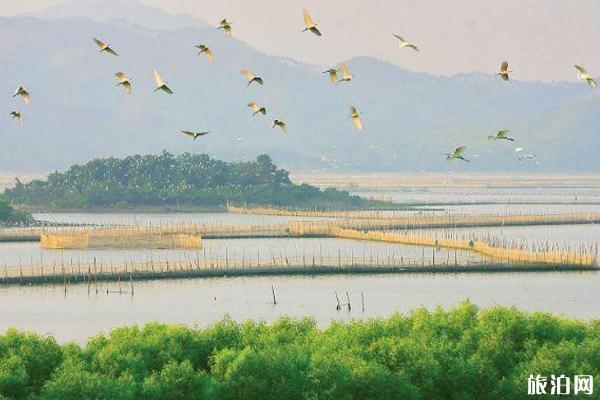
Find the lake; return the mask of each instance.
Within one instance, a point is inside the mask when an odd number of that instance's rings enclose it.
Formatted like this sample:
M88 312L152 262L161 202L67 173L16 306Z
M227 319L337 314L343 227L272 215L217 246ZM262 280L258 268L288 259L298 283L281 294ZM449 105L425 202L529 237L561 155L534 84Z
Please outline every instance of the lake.
M0 287L0 333L11 326L54 335L62 342L72 340L82 343L89 337L117 326L155 321L203 326L229 315L235 320L258 319L269 321L283 315L314 318L321 326L333 320L346 321L359 318L387 316L394 312L406 312L417 307L451 307L468 298L481 307L503 305L582 318L600 318L600 274L593 272L543 273L404 274L345 276L291 276L155 281L135 283L132 297L129 284L101 283L97 287L84 285L60 286ZM444 176L422 181L418 175L397 179L378 188L370 179L354 179L352 184L329 177L330 181L355 193L405 202L464 203L445 206L435 213L504 215L514 213L600 213L600 181L598 177L553 178L491 177L488 183L480 174L470 181L465 178L453 187L458 177ZM77 263L102 263L194 260L202 257L252 260L291 257L352 257L356 259L431 259L434 249L374 242L364 242L342 239L279 239L205 240L202 251L162 250L95 250L53 251L40 249L38 243L0 243L0 270L31 264L55 265ZM86 224L162 225L204 223L223 225L246 224L278 224L304 218L216 213L40 213L37 218L54 222ZM597 247L600 240L600 225L580 225L472 228L451 230L456 236L491 237L536 245L559 243L571 247ZM336 311L335 291L344 303L348 290L353 310ZM442 249L436 252L436 261L454 260L455 252ZM467 252L456 252L458 261L477 261L479 257ZM272 305L271 284L276 289L278 304ZM438 229L428 233L442 236L450 231ZM365 300L365 310L361 306L361 292Z
M497 305L514 306L526 310L539 311L584 318L600 318L600 290L600 273L531 273L376 275L349 276L221 278L146 282L134 285L134 294L105 293L107 288L114 292L120 288L115 284L100 284L96 295L95 286L79 285L68 286L66 294L62 286L0 288L0 332L12 326L41 333L51 333L62 342L73 340L82 343L89 337L117 326L156 321L205 326L228 315L236 320L259 319L270 321L282 315L313 318L322 326L333 320L347 321L353 319L369 317L383 317L395 312L407 312L418 307L449 307L467 299L482 307ZM336 312L335 291L344 303L348 290L353 310ZM272 305L271 284L275 288L278 305ZM361 291L365 300L365 312L361 306ZM123 285L122 290L130 291L129 285Z

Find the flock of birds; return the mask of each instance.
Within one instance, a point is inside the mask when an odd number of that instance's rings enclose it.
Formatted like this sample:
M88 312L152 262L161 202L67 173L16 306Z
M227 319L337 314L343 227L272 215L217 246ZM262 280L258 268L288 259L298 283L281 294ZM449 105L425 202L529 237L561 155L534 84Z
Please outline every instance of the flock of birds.
M323 72L328 75L332 84L337 85L344 82L352 82L353 76L346 64L341 63L335 68L331 68ZM309 32L319 37L323 35L307 10L303 9L303 16L305 28L302 32ZM154 70L155 92L160 91L170 95L174 93L169 87L158 70ZM124 72L118 72L114 74L118 81L117 86L122 86L128 95L132 92L132 82ZM447 161L460 160L470 162L465 156L467 146L461 145L451 153L446 153ZM592 88L596 87L596 82L584 67L575 65L578 75L578 79L586 82ZM355 128L360 132L363 128L361 113L352 104L349 116ZM245 69L240 72L247 79L247 87L253 84L264 85L264 81L262 77L256 75L250 70ZM105 53L117 57L120 56L110 45L96 38L92 39L98 47L100 53ZM198 55L204 56L211 62L215 62L215 56L207 44L200 44L195 46L198 50ZM397 39L399 49L409 49L418 52L419 48L401 36L394 34L393 36ZM514 138L509 137L509 130L500 130L495 135L491 135L486 139L495 141L502 140L514 142ZM12 97L20 97L26 105L30 102L30 93L26 87L19 86ZM505 81L509 81L511 72L508 62L504 61L500 67L500 72L495 74ZM258 114L267 115L267 109L255 102L251 102L246 105L252 112L252 117ZM227 36L232 37L232 22L226 19L221 20L217 29L222 30ZM180 132L195 139L211 133L207 131L198 131L184 130ZM272 128L280 128L283 132L287 132L287 126L284 120L276 117L272 122ZM23 112L16 110L9 113L12 118L22 125L24 121ZM535 159L535 155L527 154L519 157L520 161ZM514 150L519 153L524 149L520 147Z

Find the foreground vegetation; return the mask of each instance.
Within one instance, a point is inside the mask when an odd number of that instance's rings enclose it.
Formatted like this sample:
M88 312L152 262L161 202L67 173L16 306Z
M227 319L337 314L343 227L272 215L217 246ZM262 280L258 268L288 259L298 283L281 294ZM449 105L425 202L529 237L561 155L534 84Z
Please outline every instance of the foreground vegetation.
M183 154L175 157L166 151L158 155L132 156L123 159L113 158L93 160L82 166L77 165L62 173L56 172L49 175L47 180L36 180L26 184L17 181L16 187L5 191L4 197L12 202L23 205L61 208L75 208L157 206L199 207L224 206L227 202L313 208L349 208L382 205L377 202L365 200L342 191L331 189L322 191L310 185L296 185L290 181L288 172L277 168L267 155L261 155L255 161L231 163L213 159L206 155Z
M33 221L32 217L29 213L16 210L6 201L0 199L0 226L10 225L19 225L29 223Z
M136 326L116 329L108 335L95 337L83 348L73 344L59 345L51 338L10 330L0 338L0 398L11 399L244 399L336 399L526 399L528 374L595 375L596 397L600 378L600 321L584 322L559 318L540 313L528 314L513 309L495 308L481 311L468 302L450 311L416 311L407 316L396 315L388 319L355 322L347 325L335 323L320 331L311 320L280 319L272 324L253 322L239 324L226 319L206 329L197 329L152 323L141 328Z

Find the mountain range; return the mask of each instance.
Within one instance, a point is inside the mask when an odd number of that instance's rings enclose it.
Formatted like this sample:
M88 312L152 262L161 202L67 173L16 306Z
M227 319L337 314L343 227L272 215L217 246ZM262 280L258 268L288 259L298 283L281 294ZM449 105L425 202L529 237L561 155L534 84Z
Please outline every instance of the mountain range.
M323 71L331 66L302 64L289 59L267 56L234 37L230 38L208 23L183 15L173 15L135 2L119 7L120 1L75 1L37 13L0 19L0 94L0 110L7 116L0 120L0 171L50 171L95 158L162 151L204 153L226 160L252 159L267 152L277 164L296 170L400 171L441 170L474 171L499 170L600 171L600 94L583 83L504 81L494 75L468 74L445 77L409 71L373 58L359 56L345 61L355 76L353 81L332 85ZM466 156L472 163L447 162L444 155L463 143L468 146ZM174 92L173 96L154 92L153 69L158 69ZM133 80L133 91L129 96L117 84L114 72L125 71ZM356 132L349 117L349 105L355 105L362 114L364 131ZM99 53L92 36L106 41L120 54L120 58ZM249 68L264 79L264 85L247 86L241 70ZM486 142L487 136L507 128L516 142ZM32 102L27 105L11 95L19 84L31 90ZM214 64L196 53L195 44L209 44L216 57ZM267 107L267 116L254 116L246 106L251 100ZM207 130L211 133L194 141L179 132L183 130ZM7 115L14 110L22 111L26 122L20 127ZM287 134L271 127L274 118L283 118L288 126ZM316 46L321 39L306 34L306 46ZM536 154L537 161L517 161L522 154Z

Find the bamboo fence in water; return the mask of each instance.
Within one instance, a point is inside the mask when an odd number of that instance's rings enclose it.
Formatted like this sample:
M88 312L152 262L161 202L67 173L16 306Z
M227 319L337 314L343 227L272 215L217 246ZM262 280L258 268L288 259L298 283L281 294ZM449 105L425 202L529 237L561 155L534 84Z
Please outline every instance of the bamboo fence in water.
M580 249L579 251L557 250L533 251L518 247L503 247L481 240L471 240L448 238L439 238L428 236L394 232L370 231L365 232L356 230L337 228L331 228L331 235L340 238L363 240L381 241L391 243L440 248L471 251L478 253L495 261L508 264L539 264L596 266L596 254L589 249Z
M209 259L198 258L182 262L135 262L115 264L80 263L45 266L38 265L0 268L0 284L11 285L61 284L65 285L79 283L96 284L101 281L118 282L145 280L203 278L233 276L279 275L355 274L406 273L506 272L587 271L597 270L595 266L586 265L562 264L524 263L509 265L483 258L477 261L467 260L460 263L455 259L437 260L433 249L431 259L411 259L393 256L380 257L372 254L368 257L316 256L286 257L274 256L256 260L246 259L237 260Z
M290 234L298 235L317 235L326 234L332 227L363 230L410 229L452 228L469 227L518 226L542 225L591 224L600 222L600 214L545 214L523 215L411 215L399 218L375 219L347 219L320 221L293 221L289 223Z

